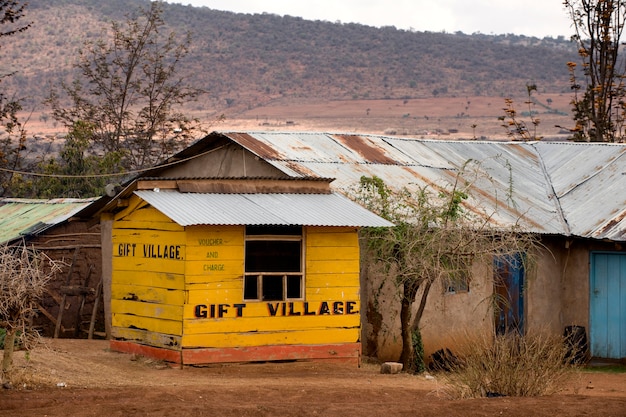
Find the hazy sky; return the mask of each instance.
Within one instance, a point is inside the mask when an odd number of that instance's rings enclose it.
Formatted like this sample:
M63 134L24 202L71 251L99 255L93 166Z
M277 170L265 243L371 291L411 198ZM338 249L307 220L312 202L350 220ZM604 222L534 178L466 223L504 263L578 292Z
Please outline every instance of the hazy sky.
M386 26L394 26L399 29L412 29L417 31L446 32L452 33L458 31L468 34L479 32L485 34L514 34L539 37L564 35L568 39L573 33L568 17L563 7L563 0L520 0L516 1L496 0L319 0L315 1L299 0L165 0L171 3L207 7L218 10L226 10L241 13L270 13L280 15L298 16L308 20L318 20L347 23L355 22L377 27Z

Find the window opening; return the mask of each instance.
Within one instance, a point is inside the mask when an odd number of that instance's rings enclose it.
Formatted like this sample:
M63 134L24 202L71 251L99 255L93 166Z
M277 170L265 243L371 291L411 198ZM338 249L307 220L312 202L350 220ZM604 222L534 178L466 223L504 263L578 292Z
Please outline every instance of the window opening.
M244 300L272 301L297 300L303 299L303 242L301 226L246 226L245 255Z
M444 286L445 292L453 294L464 293L469 292L471 275L472 256L460 256L450 259L444 259L449 269L448 275L444 282Z

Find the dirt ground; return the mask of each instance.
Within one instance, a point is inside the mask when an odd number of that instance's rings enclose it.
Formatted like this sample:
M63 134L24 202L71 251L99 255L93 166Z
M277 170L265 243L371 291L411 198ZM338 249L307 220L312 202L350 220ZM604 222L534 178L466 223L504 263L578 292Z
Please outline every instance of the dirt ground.
M558 394L533 398L514 398L510 397L457 400L450 399L440 376L382 375L378 364L366 363L359 367L327 363L303 362L218 365L207 367L172 368L146 358L111 352L105 340L45 340L45 345L29 353L17 352L14 363L16 373L22 381L11 389L0 389L0 416L281 416L419 416L626 416L626 373L591 372L583 371L574 375L569 383Z
M375 100L332 100L318 101L306 99L279 100L253 107L197 110L187 109L188 116L198 117L207 131L261 131L300 132L307 131L395 135L403 137L438 139L472 139L501 140L508 139L499 117L504 115L505 101L503 97L478 97L435 97L406 100L401 99ZM573 122L570 113L571 95L542 93L532 96L537 104L532 107L538 122L537 129L531 133L548 138L566 140L568 135L561 134L561 128L556 126L572 127ZM64 128L41 113L23 114L29 117L27 131L39 139L65 133ZM525 97L515 98L513 106L519 113L518 121L531 125L531 120L522 113L528 110ZM223 114L224 120L217 122L218 114Z

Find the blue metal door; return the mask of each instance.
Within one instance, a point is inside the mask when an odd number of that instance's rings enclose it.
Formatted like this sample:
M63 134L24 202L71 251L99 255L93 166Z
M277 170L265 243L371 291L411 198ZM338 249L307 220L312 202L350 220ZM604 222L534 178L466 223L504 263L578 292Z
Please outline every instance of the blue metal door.
M514 331L520 334L524 334L524 305L523 298L524 276L524 257L522 253L499 256L494 259L495 303L496 310L495 321L496 334L506 334Z
M598 252L591 255L590 292L590 329L591 355L597 357L619 359L626 357L626 253L614 253Z

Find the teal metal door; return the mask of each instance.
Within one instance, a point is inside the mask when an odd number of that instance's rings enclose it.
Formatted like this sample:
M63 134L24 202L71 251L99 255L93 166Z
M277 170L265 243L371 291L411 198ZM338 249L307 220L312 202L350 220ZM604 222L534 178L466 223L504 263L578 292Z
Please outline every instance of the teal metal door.
M626 358L626 254L620 253L595 252L591 254L590 295L590 343L591 355L595 357L618 359Z

